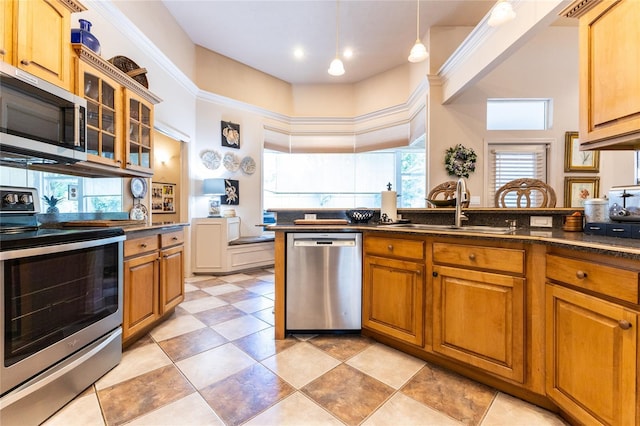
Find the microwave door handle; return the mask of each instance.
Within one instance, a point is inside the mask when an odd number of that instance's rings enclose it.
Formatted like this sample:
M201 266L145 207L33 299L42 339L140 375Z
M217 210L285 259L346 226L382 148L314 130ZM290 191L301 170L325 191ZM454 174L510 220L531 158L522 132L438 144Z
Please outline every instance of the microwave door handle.
M74 146L77 147L81 147L81 148L85 146L86 130L86 108L81 105L75 105L75 115L77 118L74 122Z

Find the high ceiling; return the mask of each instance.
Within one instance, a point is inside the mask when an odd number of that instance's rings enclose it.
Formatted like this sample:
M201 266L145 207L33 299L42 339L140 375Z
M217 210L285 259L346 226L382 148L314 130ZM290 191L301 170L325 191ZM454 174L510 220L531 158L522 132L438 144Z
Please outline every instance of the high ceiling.
M416 39L416 12L417 4L415 0L342 0L338 3L334 0L161 0L194 43L283 80L295 84L336 83L350 83L357 82L407 62L408 54ZM430 26L475 26L488 13L496 0L420 0L420 36L424 40ZM346 47L353 49L353 57L343 60L346 71L343 76L335 77L328 75L327 70L336 53L336 5L339 5L339 40L340 52ZM302 48L305 53L303 59L296 59L293 52L297 48Z

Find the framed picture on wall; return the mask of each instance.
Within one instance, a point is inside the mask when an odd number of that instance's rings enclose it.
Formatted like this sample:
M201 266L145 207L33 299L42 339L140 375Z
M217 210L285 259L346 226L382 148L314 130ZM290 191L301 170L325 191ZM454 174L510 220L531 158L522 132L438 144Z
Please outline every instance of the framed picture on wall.
M167 183L153 182L152 185L151 201L152 207L152 213L175 213L176 185L171 183Z
M565 177L564 192L564 207L584 207L584 202L586 199L597 198L599 194L599 177Z
M221 198L221 204L226 205L239 205L239 181L237 180L225 179L225 194Z
M235 124L231 122L221 121L221 134L222 146L225 147L240 149L240 128L239 124Z
M597 173L599 170L599 151L580 151L580 144L578 136L578 132L565 132L565 172L590 172Z

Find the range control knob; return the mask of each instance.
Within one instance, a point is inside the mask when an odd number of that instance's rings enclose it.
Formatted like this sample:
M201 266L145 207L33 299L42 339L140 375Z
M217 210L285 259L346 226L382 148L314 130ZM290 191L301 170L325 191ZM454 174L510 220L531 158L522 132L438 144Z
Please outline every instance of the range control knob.
M20 203L25 204L32 204L33 202L33 198L31 194L21 194L19 198Z
M16 194L12 193L6 193L3 198L3 202L7 204L15 204L18 200L18 198Z

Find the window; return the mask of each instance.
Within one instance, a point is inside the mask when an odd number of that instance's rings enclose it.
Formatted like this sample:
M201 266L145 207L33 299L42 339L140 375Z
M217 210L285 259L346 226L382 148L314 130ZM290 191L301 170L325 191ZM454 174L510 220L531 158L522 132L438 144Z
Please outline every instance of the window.
M496 190L511 180L522 178L534 178L547 182L547 150L551 144L545 143L508 144L500 143L488 143L487 147L488 153L488 191L489 199L487 204L493 206ZM516 207L516 193L510 193L505 200L508 207ZM539 202L534 198L532 202ZM534 196L539 194L534 192Z
M424 207L425 191L426 156L423 136L413 146L395 149L358 153L286 153L268 150L264 150L264 208L332 208L381 207L380 192L386 190L388 182L399 193L398 207Z
M103 212L123 212L123 180L119 178L85 178L67 175L6 167L0 167L0 173L3 184L15 186L29 186L37 188L39 193L42 213L46 212L48 207L43 197L54 197L60 200L56 205L60 213Z
M551 127L551 99L506 99L487 99L487 130L545 130Z

